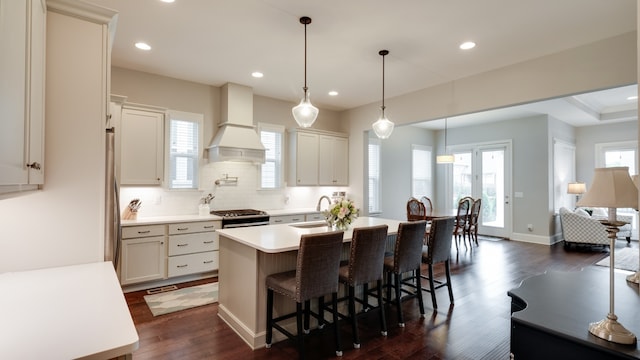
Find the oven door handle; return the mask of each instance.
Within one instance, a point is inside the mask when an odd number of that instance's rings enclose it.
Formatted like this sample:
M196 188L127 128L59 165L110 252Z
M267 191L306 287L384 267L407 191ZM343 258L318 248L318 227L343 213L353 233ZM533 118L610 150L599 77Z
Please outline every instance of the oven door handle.
M269 225L269 222L267 221L263 221L265 222L252 222L233 224L226 224L222 227L225 228L236 228L245 227L256 226Z

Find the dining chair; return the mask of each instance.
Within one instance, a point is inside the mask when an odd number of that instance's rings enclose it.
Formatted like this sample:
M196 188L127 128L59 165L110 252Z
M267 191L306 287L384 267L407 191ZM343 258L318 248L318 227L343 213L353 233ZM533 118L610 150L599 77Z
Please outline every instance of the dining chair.
M411 197L408 201L406 205L407 217L407 221L426 220L426 212L424 204L419 200L413 197Z
M402 310L402 301L410 298L417 297L421 317L424 317L424 307L420 281L420 273L422 249L426 225L426 220L416 220L418 221L404 222L399 224L393 255L385 257L384 262L384 271L387 276L386 286L386 301L391 303L391 288L395 289L395 303L397 308L399 328L405 326ZM407 288L402 280L402 273L411 272L409 278L416 281L415 291L411 291ZM402 298L403 292L409 295Z
M387 332L382 293L383 268L387 241L388 225L379 225L381 226L361 227L354 228L350 248L350 254L348 263L341 266L339 272L339 281L348 287L346 300L348 300L348 316L344 316L351 321L352 327L354 348L360 348L360 341L357 322L356 302L362 304L362 310L367 311L371 309L368 298L371 293L368 287L369 282L376 282L377 308L379 309L381 334L386 337ZM363 286L362 298L356 298L355 289L359 285Z
M466 243L464 243L465 231L472 199L471 197L464 197L459 200L455 219L455 223L453 231L453 235L456 241L456 250L460 251L459 250L459 244L461 237L466 248Z
M437 303L435 294L435 290L444 286L448 288L450 303L454 303L451 281L450 266L451 243L453 238L452 233L455 222L455 217L438 218L433 220L430 234L427 240L427 245L423 247L422 254L422 262L427 264L428 274L421 277L429 282L429 289L423 288L423 290L431 293L433 309L437 309ZM434 279L433 266L440 263L444 263L446 281Z
M331 294L332 298L332 307L336 352L337 357L342 355L340 335L339 318L337 310L337 298L340 261L344 231L339 231L322 233L301 235L295 270L270 275L266 277L267 295L267 308L266 347L271 348L273 330L274 328L291 339L296 341L300 359L304 358L304 335L309 333L309 318L311 314L318 319L319 328L324 327L324 308L325 310L324 295ZM273 318L274 296L276 292L295 301L296 305L296 312ZM297 334L293 334L277 323L296 316ZM311 312L309 301L314 298L318 298L318 313ZM303 309L304 311L304 329L303 326Z
M477 239L478 231L478 226L481 207L482 199L478 198L473 201L470 210L468 220L465 230L467 237L468 235L470 246L473 240L477 246L478 244L478 237Z
M430 198L426 196L422 196L420 200L423 204L425 208L425 215L427 216L431 216L433 212L433 207L432 202Z

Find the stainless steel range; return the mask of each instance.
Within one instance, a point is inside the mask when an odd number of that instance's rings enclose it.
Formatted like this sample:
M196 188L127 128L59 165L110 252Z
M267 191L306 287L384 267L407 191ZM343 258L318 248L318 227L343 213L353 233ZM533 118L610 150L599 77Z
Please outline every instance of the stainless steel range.
M213 210L209 212L213 215L216 215L222 217L222 228L231 228L255 226L265 225L269 225L269 216L265 211L250 209L237 209L233 210Z

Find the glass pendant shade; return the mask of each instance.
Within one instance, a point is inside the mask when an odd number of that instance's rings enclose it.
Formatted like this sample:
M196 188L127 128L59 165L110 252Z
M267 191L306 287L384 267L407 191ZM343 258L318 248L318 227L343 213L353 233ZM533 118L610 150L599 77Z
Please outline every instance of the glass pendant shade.
M454 155L449 154L445 154L443 155L438 155L436 158L437 165L438 164L449 164L454 163Z
M320 110L311 104L309 97L309 92L305 91L304 97L297 106L293 107L292 110L293 117L300 127L307 128L312 126L316 119Z
M377 121L372 125L374 131L378 138L382 139L386 139L390 136L393 131L394 127L394 123L387 119L384 113L384 109L382 109L381 114Z

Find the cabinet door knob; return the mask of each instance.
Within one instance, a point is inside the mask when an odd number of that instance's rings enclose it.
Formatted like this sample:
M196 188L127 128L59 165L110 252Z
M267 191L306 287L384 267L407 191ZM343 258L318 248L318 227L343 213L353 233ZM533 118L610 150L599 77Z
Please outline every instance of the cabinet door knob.
M25 165L28 167L36 170L40 170L41 169L41 165L37 162L34 162L30 164Z

